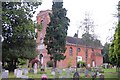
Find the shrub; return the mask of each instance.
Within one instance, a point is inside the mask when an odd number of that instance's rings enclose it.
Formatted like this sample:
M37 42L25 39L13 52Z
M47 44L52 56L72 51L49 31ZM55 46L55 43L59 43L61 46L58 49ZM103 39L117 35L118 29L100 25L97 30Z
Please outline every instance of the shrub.
M18 58L18 61L19 65L23 65L26 64L26 59L24 59Z
M53 61L48 61L47 64L48 67L53 67Z
M82 67L86 66L85 65L85 62L81 61L77 62L77 67L80 67L79 65L81 64L81 68Z
M72 65L72 60L73 60L71 56L68 61L67 67L70 68Z

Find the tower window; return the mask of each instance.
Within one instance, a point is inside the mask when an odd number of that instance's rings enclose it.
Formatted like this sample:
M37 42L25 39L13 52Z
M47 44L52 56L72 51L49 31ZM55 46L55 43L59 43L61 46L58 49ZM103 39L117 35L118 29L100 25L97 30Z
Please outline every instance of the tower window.
M77 51L80 52L82 50L79 48L77 48Z
M70 56L72 56L72 51L73 53L72 47L70 47L69 52Z
M94 51L93 47L92 50L93 51Z

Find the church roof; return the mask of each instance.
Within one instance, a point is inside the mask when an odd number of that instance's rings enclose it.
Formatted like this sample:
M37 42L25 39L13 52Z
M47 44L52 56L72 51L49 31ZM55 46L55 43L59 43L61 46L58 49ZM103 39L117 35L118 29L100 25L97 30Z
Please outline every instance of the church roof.
M89 43L89 41L87 45L86 42L86 41L81 38L73 37L67 36L66 40L66 44L68 44L77 45L77 44L81 46L85 46L93 48L101 48L102 50L102 45L97 44L93 43Z

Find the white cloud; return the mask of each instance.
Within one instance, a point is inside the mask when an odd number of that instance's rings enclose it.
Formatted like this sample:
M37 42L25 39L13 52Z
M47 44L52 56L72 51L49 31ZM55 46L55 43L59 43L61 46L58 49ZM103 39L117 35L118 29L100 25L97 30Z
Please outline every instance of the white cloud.
M117 14L117 5L119 0L63 0L64 3L62 4L65 6L62 6L68 10L67 15L67 16L70 20L71 21L70 24L68 32L68 36L73 36L75 32L76 33L79 26L80 26L80 22L83 21L84 16L85 12L86 11L90 13L90 16L93 20L95 24L96 25L97 25L95 29L95 33L99 35L97 36L100 36L100 39L104 45L105 41L106 43L106 38L110 35L112 34L108 32L110 32L109 29L110 29L114 26L113 23L117 21L117 18L113 16L113 14ZM52 7L52 0L43 0L43 2L41 6L40 6L35 15L41 10L45 10L53 8ZM81 36L80 30L79 32L79 36Z

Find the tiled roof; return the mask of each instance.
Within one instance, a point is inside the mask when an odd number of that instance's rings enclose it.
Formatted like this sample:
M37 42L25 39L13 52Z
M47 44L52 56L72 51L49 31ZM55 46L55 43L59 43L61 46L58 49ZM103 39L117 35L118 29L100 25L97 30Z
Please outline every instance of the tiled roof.
M75 44L79 43L77 44L84 45L85 42L81 39L79 38L67 36L67 40L66 38L67 43Z
M86 46L86 41L84 41L84 40L80 38L67 36L66 40L66 44L72 44L76 45L77 44L82 46ZM89 43L88 45L87 43L87 47L98 48L102 48L102 45L98 45L93 43Z

